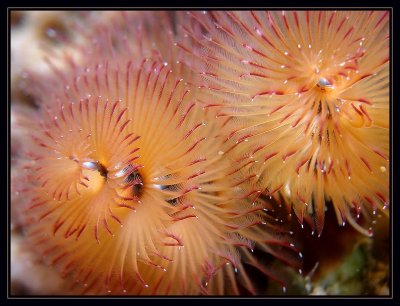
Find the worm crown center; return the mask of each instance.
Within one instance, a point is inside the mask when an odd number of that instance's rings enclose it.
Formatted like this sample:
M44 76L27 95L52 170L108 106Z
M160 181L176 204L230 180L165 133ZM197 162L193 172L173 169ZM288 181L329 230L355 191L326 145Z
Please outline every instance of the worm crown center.
M322 77L318 79L317 86L320 90L326 92L324 91L329 91L335 88L332 81L323 77Z

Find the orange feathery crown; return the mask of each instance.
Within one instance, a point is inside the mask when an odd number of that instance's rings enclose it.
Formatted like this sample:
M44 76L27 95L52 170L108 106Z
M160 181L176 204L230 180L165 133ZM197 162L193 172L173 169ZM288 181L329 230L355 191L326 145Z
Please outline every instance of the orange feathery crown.
M346 221L366 235L371 235L372 231L360 226L357 220L362 213L366 219L371 211L375 214L377 210L386 215L389 195L389 131L389 20L388 11L293 11L219 12L181 12L182 34L176 46L185 52L183 58L187 66L198 73L198 83L209 96L205 103L217 108L217 117L229 117L230 130L225 139L234 141L236 149L234 153L259 175L258 183L264 188L266 194L274 196L278 193L291 203L300 222L306 219L321 235L327 201L331 201L336 212L339 223L344 225Z
M55 265L62 273L75 281L85 294L239 294L238 280L251 293L257 292L244 268L244 263L254 266L269 276L271 271L251 254L255 247L272 255L295 267L300 257L288 234L266 211L271 210L271 204L258 197L260 192L252 183L258 176L240 166L232 167L232 162L220 151L222 138L216 137L224 128L220 122L213 120L208 110L199 106L199 90L176 77L167 62L147 59L141 52L133 53L130 47L120 49L124 35L117 36L105 53L103 38L109 35L108 29L97 33L97 47L79 59L85 65L80 67L72 58L63 70L53 66L53 79L46 79L33 92L43 103L40 112L42 119L32 132L34 144L26 154L24 197L24 210L26 234L31 244L49 264Z

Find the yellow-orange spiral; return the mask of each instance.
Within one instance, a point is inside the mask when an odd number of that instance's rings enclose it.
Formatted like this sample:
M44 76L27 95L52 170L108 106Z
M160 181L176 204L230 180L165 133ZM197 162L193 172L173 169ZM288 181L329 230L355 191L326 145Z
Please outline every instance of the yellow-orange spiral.
M217 108L217 117L228 117L231 131L226 136L227 140L233 141L234 153L247 164L249 160L259 161L248 165L260 175L258 183L265 188L266 193L273 196L279 193L292 205L301 224L305 218L318 233L322 232L326 202L332 201L340 225L347 221L360 231L368 235L372 234L368 228L360 226L357 219L377 210L386 215L389 202L389 11L378 11L269 11L189 12L182 23L181 28L186 35L179 38L176 46L185 52L184 63L199 74L197 85L210 95L203 103Z
M222 140L215 136L222 128L218 122L211 120L207 110L198 105L197 90L174 76L166 63L145 59L136 61L122 58L117 61L100 60L94 65L79 70L73 65L66 71L55 70L56 82L45 85L50 91L42 92L41 98L44 102L41 112L42 119L31 133L35 144L27 153L26 206L24 210L26 234L30 242L49 264L55 265L64 275L73 280L86 294L239 294L238 281L251 293L257 292L244 268L245 263L253 265L269 276L271 272L251 254L255 246L296 267L300 258L289 236L266 211L270 205L258 198L258 192L252 183L256 176L234 165L220 151Z

